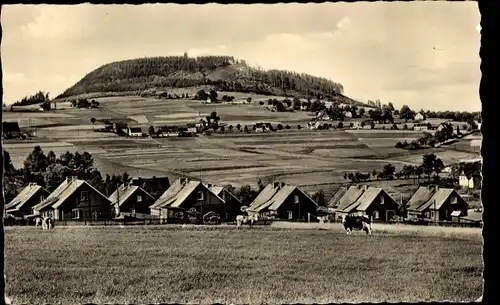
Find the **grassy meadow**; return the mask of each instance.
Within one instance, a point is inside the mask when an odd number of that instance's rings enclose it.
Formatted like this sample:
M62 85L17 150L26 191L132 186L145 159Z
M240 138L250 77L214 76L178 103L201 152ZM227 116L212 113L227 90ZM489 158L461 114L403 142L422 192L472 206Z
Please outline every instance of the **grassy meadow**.
M345 182L343 177L345 173L360 171L365 173L380 170L386 163L392 163L398 170L405 165L420 164L423 153L434 152L446 163L475 156L474 151L447 147L422 151L406 151L394 148L397 141L411 141L418 138L422 133L408 130L318 130L298 129L297 125L304 127L313 114L299 111L282 113L269 111L265 106L260 106L257 101L270 98L256 95L226 92L221 94L235 95L235 104L204 104L191 100L165 100L134 96L114 96L99 98L100 107L96 109L77 109L69 107L69 102L57 102L57 109L47 113L35 112L5 112L4 116L6 121L20 121L21 127L35 129L38 138L28 142L5 141L5 147L12 157L14 166L19 167L33 147L38 144L46 151L52 150L58 154L67 151L89 151L94 157L95 163L103 173L118 173L126 171L132 175L177 177L183 175L198 177L213 183L228 183L238 186L246 184L255 185L259 179L278 178L283 181L301 186L306 190L315 190L324 185L335 185ZM149 126L159 127L163 125L193 123L208 115L215 110L221 118L221 123L233 125L234 129L221 134L191 138L145 138L137 139L118 137L114 134L97 132L92 129L102 128L102 122L107 119L125 119L147 132ZM268 133L244 133L243 128L246 124L250 127L257 122L290 125L291 129ZM242 104L248 96L252 97L252 104ZM91 117L98 119L94 126L90 122ZM237 123L242 126L241 130L236 129Z
M281 303L371 302L466 301L473 301L482 294L481 229L450 228L382 227L374 226L374 235L368 236L361 232L346 236L339 224L317 224L312 226L280 223L275 227L236 228L231 226L199 227L157 226L135 227L57 227L51 231L44 231L30 227L9 227L6 232L6 257L7 293L17 303L79 304L84 303L238 303L242 304Z

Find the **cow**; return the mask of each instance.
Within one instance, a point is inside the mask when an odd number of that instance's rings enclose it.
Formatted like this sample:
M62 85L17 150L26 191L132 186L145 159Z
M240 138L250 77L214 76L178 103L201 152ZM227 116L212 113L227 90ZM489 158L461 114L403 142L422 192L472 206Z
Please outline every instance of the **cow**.
M42 230L49 230L53 228L53 222L52 218L48 217L44 217L42 223Z
M247 216L239 215L236 218L237 227L239 227L243 224L245 224L247 223L251 226L253 226L256 221L258 220L258 215L256 214Z
M353 230L361 230L365 231L367 235L372 235L371 221L369 217L365 216L342 216L342 222L345 230L348 235L352 233Z
M37 227L41 225L42 223L42 218L40 217L36 217L35 220L35 227Z

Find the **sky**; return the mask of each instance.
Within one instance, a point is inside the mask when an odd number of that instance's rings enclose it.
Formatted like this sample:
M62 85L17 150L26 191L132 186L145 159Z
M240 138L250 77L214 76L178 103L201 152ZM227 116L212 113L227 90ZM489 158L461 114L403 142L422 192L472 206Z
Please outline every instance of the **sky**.
M383 103L392 102L396 108L407 105L416 110L480 111L481 107L479 98L480 66L479 50L480 38L478 27L480 16L476 2L418 2L378 2L305 4L207 5L152 4L148 5L95 5L87 4L66 6L46 5L6 5L2 7L1 16L3 35L1 51L3 69L4 103L9 104L40 90L48 92L54 97L73 85L91 71L109 62L142 57L177 55L182 56L186 51L189 56L212 55L229 55L265 69L284 69L327 78L342 84L346 95L362 101L379 99Z

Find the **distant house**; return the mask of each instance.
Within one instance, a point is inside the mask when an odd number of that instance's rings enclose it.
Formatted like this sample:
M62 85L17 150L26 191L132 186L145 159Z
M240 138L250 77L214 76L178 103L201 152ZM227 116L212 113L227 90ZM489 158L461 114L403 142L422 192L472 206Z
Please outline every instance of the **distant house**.
M128 130L128 136L133 137L142 137L143 135L143 133L140 127L129 127Z
M164 126L157 130L157 135L161 137L179 137L182 131L179 127L175 126Z
M262 215L276 216L279 219L296 220L307 219L308 214L316 215L318 205L314 200L296 186L278 182L274 182L266 186L253 201L247 211L251 213L258 213Z
M460 175L459 176L459 186L465 188L473 189L476 188L480 188L482 179L480 174L479 173L475 173L470 175L466 175L464 171L461 171Z
M184 220L188 219L188 214L199 218L209 212L214 212L221 216L225 214L225 205L223 200L215 194L200 181L183 178L179 178L172 184L150 208L151 214L163 220L173 219Z
M187 124L187 132L189 133L196 134L198 131L197 124Z
M307 123L307 128L310 129L318 129L322 124L318 121L312 121Z
M418 131L425 131L429 130L429 123L417 123L413 125L413 130Z
M308 110L308 106L306 105L301 105L300 108L301 111L307 111Z
M351 111L346 111L345 113L344 111L344 116L347 118L352 118L353 116Z
M420 114L422 113L418 113L414 116L414 120L419 121L423 120L425 119L424 115Z
M154 197L139 186L127 184L122 184L109 198L113 207L114 207L116 216L122 215L135 216L143 214L150 214L150 210L149 207L156 201Z
M348 188L344 187L339 190L330 201L328 205L329 209L337 215L365 215L369 217L374 221L381 221L386 222L398 214L399 204L386 192L381 188L374 187L366 185L355 185Z
M110 200L104 195L84 180L80 180L75 177L68 177L42 202L33 207L34 214L52 217L56 220L80 220L101 219L110 218L112 213Z
M257 132L266 132L267 128L266 129L266 124L262 123L256 123L254 126L254 130Z
M6 139L19 137L21 135L21 131L18 122L2 122L2 138L6 138Z
M215 186L207 183L207 187L216 195L224 201L225 207L225 213L224 218L228 220L235 220L237 215L241 214L241 208L242 204L240 200L232 193L228 191L225 187L221 186Z
M113 125L113 132L117 134L127 134L128 132L128 128L127 123L119 122L114 122Z
M426 218L435 221L451 220L451 214L455 211L461 211L463 215L467 215L468 204L465 201L455 190L447 188L440 188L437 186L429 186L425 187L420 187L407 203L408 207L408 218L411 219Z
M29 183L16 197L5 206L6 213L10 214L17 217L22 217L31 213L32 207L41 202L50 194L47 190L40 186L35 183Z

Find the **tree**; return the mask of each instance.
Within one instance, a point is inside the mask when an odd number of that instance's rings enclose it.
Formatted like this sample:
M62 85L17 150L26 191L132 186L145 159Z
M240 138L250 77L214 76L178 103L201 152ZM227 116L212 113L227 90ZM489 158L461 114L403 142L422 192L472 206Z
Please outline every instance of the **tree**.
M297 129L301 130L300 129L302 128L301 125L297 125Z
M32 152L29 154L24 162L24 169L29 172L35 174L35 173L39 173L44 171L46 167L46 157L42 150L40 146L35 146Z
M237 193L237 197L239 198L243 205L247 205L247 206L254 200L257 195L257 192L249 185L245 185L241 187Z
M233 129L233 125L229 125L228 129L230 130L228 131L232 131Z
M250 97L249 96L246 100L248 104L249 102L249 105L252 101L252 98Z
M401 119L410 120L414 118L415 114L416 113L412 110L411 110L409 106L405 105L404 104L399 112L400 116Z
M384 164L383 170L381 174L383 175L383 178L390 180L394 180L395 168L392 164L386 164L385 166Z
M278 124L277 126L278 130L282 130L283 129L283 125L282 124Z
M281 101L277 103L276 106L276 110L279 112L283 112L285 111L285 107Z
M154 126L149 126L148 132L151 138L152 137L155 135L155 130Z
M197 100L206 100L210 97L209 96L203 89L201 90L199 90L195 95L194 99Z
M259 101L259 105L263 106L265 104L264 101Z
M313 194L312 198L318 205L319 206L326 206L327 202L326 203L326 198L324 192L321 190L320 190Z
M211 102L215 102L213 103L217 102L218 98L218 95L216 91L214 90L210 90L209 99L210 97Z
M423 171L427 176L428 178L429 183L430 181L431 175L434 171L435 165L437 158L435 154L431 153L432 154L425 154L423 157L422 165Z
M60 164L53 164L49 165L44 173L44 180L46 189L50 192L54 191L67 177L74 175L74 171L68 167L64 165Z
M288 124L287 126L286 124L285 129L291 129L291 128Z
M364 117L365 113L365 108L361 107L362 108L359 108L358 114L360 117Z
M9 153L5 150L3 150L4 169L5 173L7 176L12 174L15 172L15 168L12 163L12 161Z
M340 129L344 127L342 122L338 122L337 127L338 128Z
M94 129L94 125L96 121L96 120L93 116L90 120L93 126L93 131Z
M236 126L237 130L240 131L241 127L242 126L238 123Z

